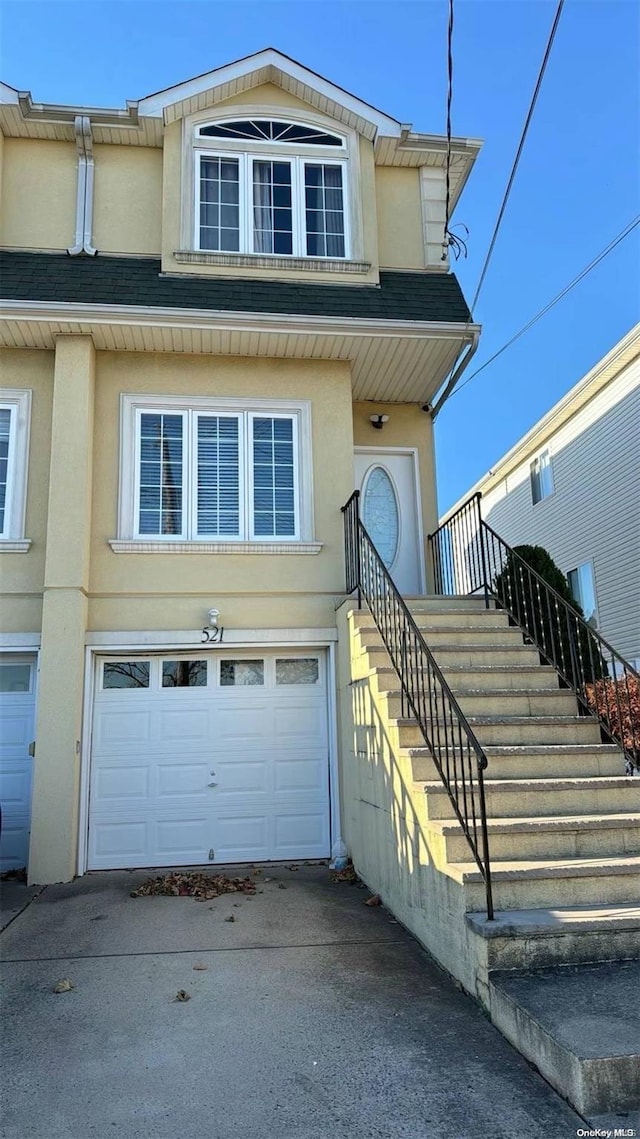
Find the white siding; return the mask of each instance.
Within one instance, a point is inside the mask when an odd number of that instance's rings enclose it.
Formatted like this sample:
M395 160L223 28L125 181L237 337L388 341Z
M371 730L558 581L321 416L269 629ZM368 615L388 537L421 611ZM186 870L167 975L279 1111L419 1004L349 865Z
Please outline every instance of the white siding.
M529 474L533 453L483 498L483 517L510 545L531 544L544 545L564 573L584 562L593 562L597 601L599 631L628 660L640 659L640 362L638 358L621 371L617 378L542 444L539 450L550 449L555 493L533 506Z

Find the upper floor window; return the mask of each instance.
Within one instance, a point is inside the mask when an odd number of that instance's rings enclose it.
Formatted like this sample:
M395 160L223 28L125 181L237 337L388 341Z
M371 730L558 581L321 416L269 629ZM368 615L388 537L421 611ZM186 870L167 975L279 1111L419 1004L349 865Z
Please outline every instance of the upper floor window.
M30 407L31 395L30 391L2 389L0 393L0 540L21 540L24 536Z
M196 247L199 251L343 259L349 256L346 159L335 156L336 150L346 150L345 139L311 126L274 120L250 119L200 126L196 135ZM210 139L213 145L205 148Z
M534 505L541 501L552 494L554 489L551 461L549 450L545 450L532 461L530 465L530 476L532 499Z

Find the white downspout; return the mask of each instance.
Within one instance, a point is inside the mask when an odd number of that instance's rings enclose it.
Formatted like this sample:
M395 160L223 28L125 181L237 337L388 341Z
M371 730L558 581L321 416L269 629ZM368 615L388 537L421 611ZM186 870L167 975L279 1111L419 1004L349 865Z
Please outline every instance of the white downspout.
M93 204L94 163L92 149L91 124L88 116L77 115L74 121L74 129L78 158L75 244L66 250L71 257L84 253L94 257L98 251L91 244Z

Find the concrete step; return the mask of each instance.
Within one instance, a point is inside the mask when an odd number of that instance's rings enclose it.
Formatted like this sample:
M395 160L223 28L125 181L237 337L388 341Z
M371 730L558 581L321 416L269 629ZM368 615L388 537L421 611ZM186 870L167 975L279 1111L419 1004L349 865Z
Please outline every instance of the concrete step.
M428 627L422 624L417 625L435 656L441 647L458 646L481 648L487 646L493 647L508 646L523 646L523 635L521 629L505 624L491 629L462 625L450 628L440 624ZM380 643L380 633L372 624L358 628L356 635L364 646Z
M444 672L448 666L470 667L503 665L507 667L519 666L537 668L540 664L540 656L536 648L525 645L521 642L497 646L482 646L463 644L442 644L435 648L430 645L437 663ZM371 666L382 664L390 666L390 658L380 639L376 642L372 639L370 643L364 644L360 641L359 634L356 634L354 648L355 652L367 656Z
M558 964L640 959L640 905L635 902L587 906L559 907L495 912L495 920L488 922L484 912L466 914L466 925L484 943L488 970L529 969Z
M511 858L590 857L600 854L605 855L640 854L640 811L609 814L536 816L512 818L491 817L487 824L491 859L502 860ZM468 856L469 846L459 823L454 819L429 820L428 830L439 839L444 858L451 862L464 861Z
M562 907L607 903L640 903L640 855L591 857L589 858L564 858L501 860L491 860L491 870L494 905L499 910ZM466 912L478 912L485 906L485 884L475 862L448 863L446 873L464 887L465 907Z
M640 961L559 967L531 972L493 973L489 979L489 1008L492 1021L506 1037L581 1114L591 1119L601 1113L620 1113L639 1108L640 1099ZM606 1131L583 1129L586 1135L635 1135L635 1129L626 1129L627 1119L619 1117L619 1130Z
M451 607L443 609L420 609L416 607L411 607L411 614L420 630L428 630L439 628L503 629L509 626L509 618L507 613L501 610L480 608L476 609ZM357 619L358 628L365 629L375 627L374 617L369 613L361 613Z
M473 611L487 609L483 598L466 595L451 595L447 596L437 595L427 595L425 596L405 596L403 600L411 612L436 609L437 610L445 610L449 608ZM495 602L490 598L489 603L489 609L496 609ZM362 612L367 610L359 610Z
M589 717L573 716L539 717L490 717L468 716L467 721L472 732L482 747L486 745L600 744L600 731L598 723ZM402 748L419 746L426 742L414 718L399 718L389 720L388 726L394 741Z
M447 683L454 693L469 690L488 693L507 690L517 692L524 692L557 690L559 686L559 677L555 670L549 666L536 665L523 667L506 665L482 666L476 668L444 665L439 665ZM398 672L390 665L373 664L369 670L369 676L376 681L379 691L392 690L399 685Z
M508 779L494 780L485 778L484 783L488 819L518 819L548 817L560 815L608 815L640 812L640 779L622 776L609 777L585 777L573 779ZM426 797L426 814L429 819L451 819L455 817L452 805L443 783L439 780L413 785L424 790Z
M600 776L619 776L625 772L624 758L618 746L601 744L587 745L552 745L488 746L484 748L489 765L485 774L492 779L508 778L570 778ZM410 758L412 774L415 781L437 780L439 776L429 749L425 746L405 749L399 753L400 758Z
M454 695L464 714L467 718L471 716L517 716L526 717L575 715L577 711L577 704L575 696L569 689L554 689L520 692L508 689L490 691L458 690ZM403 703L401 690L387 690L383 694L389 716L395 717L401 715L403 710Z

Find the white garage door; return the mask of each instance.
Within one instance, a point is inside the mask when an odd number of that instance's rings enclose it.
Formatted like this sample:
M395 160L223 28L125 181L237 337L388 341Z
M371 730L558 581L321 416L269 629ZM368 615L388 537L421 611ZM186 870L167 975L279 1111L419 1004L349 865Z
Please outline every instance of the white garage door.
M186 657L122 657L98 662L92 748L89 812L89 869L104 869L327 857L330 847L329 812L327 700L325 660L321 652L220 653Z
M29 746L34 737L35 693L35 658L4 654L0 656L0 804L2 811L2 828L0 838L0 871L26 867L28 859L33 759L29 756Z

